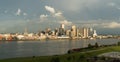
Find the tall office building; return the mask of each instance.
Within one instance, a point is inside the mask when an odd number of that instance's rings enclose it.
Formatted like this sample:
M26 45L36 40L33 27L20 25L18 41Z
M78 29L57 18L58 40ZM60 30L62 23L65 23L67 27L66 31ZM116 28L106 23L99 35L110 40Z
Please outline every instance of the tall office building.
M84 37L83 36L84 33L83 28L79 28L78 32L79 31L78 33L80 37Z
M59 29L57 28L54 30L55 32L56 37L58 34Z
M71 33L72 37L76 37L77 35L77 29L75 25L73 25L71 29Z
M70 34L71 30L66 30L66 36L70 36Z
M60 26L58 36L66 35L65 34L65 25L64 24L60 24L62 25Z
M83 28L83 38L88 38L89 34L89 29L87 28Z
M65 29L65 25L63 24L61 24L61 28Z
M93 28L89 28L89 36L92 37L94 32Z
M94 30L93 37L96 37L97 35L96 30Z
M79 29L75 30L77 31L76 36L79 37Z

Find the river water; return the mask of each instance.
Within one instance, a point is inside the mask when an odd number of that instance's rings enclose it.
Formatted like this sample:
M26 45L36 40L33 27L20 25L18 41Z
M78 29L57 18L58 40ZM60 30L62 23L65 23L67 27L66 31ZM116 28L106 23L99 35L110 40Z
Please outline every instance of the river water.
M88 40L84 39L80 39L82 40L48 40L44 41L46 40L42 41L0 41L0 59L12 58L19 57L24 57L37 56L41 56L56 55L68 53L66 52L70 49L76 48L80 48L87 47L87 46L89 43L94 45L96 42L100 45L106 44L104 45L113 44L114 44L118 42L119 40L120 42L120 40L116 39L100 39L92 40L86 39Z

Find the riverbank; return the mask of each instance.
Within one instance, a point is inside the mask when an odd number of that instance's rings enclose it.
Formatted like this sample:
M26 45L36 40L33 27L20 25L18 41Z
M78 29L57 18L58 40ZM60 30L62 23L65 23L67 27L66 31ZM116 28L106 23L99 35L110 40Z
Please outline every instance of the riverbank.
M108 52L120 52L120 46L109 46L111 47L106 47L95 49L97 50L92 50L84 52L80 52L69 54L60 55L48 56L38 56L26 57L16 58L8 59L4 59L0 60L0 62L87 62L87 60L86 59L100 54Z

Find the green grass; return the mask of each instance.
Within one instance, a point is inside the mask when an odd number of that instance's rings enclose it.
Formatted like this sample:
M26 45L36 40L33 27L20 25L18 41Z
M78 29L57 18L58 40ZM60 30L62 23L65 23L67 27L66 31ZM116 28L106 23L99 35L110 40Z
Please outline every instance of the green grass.
M95 56L103 53L110 52L115 52L113 51L118 52L120 52L120 46L109 46L111 47L106 47L95 49L97 50L92 50L84 52L78 52L70 54L67 54L55 56L43 56L29 57L19 58L5 59L0 60L0 62L87 62L86 59L86 58Z

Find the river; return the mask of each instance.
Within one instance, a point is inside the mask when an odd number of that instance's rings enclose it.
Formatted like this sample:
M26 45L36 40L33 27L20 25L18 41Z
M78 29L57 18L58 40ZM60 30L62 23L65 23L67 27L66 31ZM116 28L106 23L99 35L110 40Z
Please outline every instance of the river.
M119 39L98 39L92 40L86 39L82 39L80 40L48 40L44 41L46 40L40 41L0 41L0 59L12 58L19 57L23 57L38 56L43 56L56 55L68 53L66 52L70 49L76 48L80 48L87 47L87 46L89 43L94 45L96 42L100 45L106 44L104 45L113 44L114 44L118 42L119 41L120 41Z

